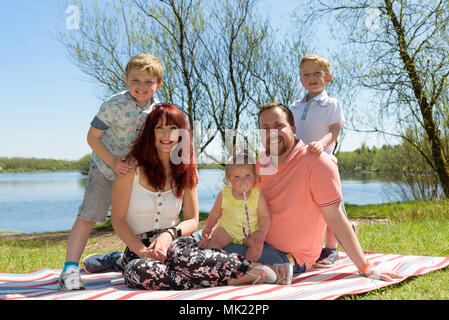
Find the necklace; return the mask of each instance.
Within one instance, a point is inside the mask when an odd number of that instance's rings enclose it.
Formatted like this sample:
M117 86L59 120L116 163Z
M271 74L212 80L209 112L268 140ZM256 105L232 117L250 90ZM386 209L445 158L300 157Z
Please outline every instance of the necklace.
M247 239L251 235L251 231L250 226L249 217L247 205L247 201L246 192L243 192L244 201L246 217L248 230L248 234L247 234L245 229L245 225L242 226L243 233Z

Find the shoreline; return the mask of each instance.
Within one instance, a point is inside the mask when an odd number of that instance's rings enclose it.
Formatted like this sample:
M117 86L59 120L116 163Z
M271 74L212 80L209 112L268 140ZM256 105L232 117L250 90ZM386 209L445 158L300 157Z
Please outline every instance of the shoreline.
M14 236L27 235L27 233L13 231L2 229L0 229L0 238L3 237L10 236Z
M35 232L29 233L19 232L2 229L0 229L0 239L5 238L32 238L59 237L64 235L68 236L70 230L53 231L43 232ZM366 218L350 218L349 220L359 225L368 224L388 224L392 222L389 218L379 217L368 217ZM115 234L114 230L97 230L93 229L91 236L95 234ZM207 220L200 220L198 226L198 230L203 229Z
M4 174L21 173L47 173L66 172L78 172L83 174L83 172L81 170L77 169L75 170L44 170L26 171L12 171L0 170L0 174Z

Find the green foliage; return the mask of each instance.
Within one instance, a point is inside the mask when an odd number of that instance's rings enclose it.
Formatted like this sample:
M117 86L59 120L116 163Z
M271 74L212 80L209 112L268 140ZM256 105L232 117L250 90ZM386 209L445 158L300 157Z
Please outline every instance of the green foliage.
M59 160L49 159L27 158L14 157L12 158L0 158L0 165L1 169L0 172L19 172L42 171L70 171L78 169L78 162L76 161Z
M91 154L89 153L82 157L78 162L78 164L79 168L83 174L87 174L89 170L91 161Z
M90 159L90 153L79 160L72 161L70 160L60 160L40 158L33 158L11 157L13 158L1 157L0 160L0 173L17 172L32 172L55 171L80 171L84 173L87 173L89 169Z
M380 148L375 147L371 148L367 147L363 142L361 146L354 151L348 152L339 152L335 154L338 160L338 163L340 170L365 170L370 171L393 172L398 172L396 162L394 157L398 150L402 146L391 146L385 145Z
M384 218L396 222L407 222L421 220L434 220L436 221L445 220L449 221L449 213L447 209L449 206L449 200L441 200L439 201L407 201L382 204L358 205L345 204L345 207L348 217L352 219L355 218L369 219L374 218Z

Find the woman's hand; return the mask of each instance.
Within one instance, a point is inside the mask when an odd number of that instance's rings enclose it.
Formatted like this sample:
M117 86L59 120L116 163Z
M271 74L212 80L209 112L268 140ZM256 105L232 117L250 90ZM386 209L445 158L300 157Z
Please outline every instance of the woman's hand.
M169 249L172 242L172 236L167 232L162 232L156 240L152 242L145 252L144 257L149 258L151 258L163 262L166 260L168 249Z

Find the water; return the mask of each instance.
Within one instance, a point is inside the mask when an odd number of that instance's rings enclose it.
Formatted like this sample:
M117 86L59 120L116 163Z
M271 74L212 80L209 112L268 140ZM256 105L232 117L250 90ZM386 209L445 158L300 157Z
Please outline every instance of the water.
M384 179L378 174L374 173L340 172L344 203L362 205L387 203L402 200L396 191L397 187L394 181ZM401 185L405 188L408 188L403 184Z
M49 173L14 173L0 174L0 229L27 233L66 230L71 228L75 220L83 197L87 176L74 172L51 172ZM389 182L381 181L377 176L358 175L342 173L342 186L345 203L358 204L376 204L397 201L385 192L389 186ZM223 187L224 171L216 169L201 169L199 175L199 181L198 192L200 211L210 211L217 195Z
M70 229L77 214L77 210L81 202L84 192L86 176L75 172L60 172L56 173L18 173L0 174L0 229L29 233L34 232L54 231Z

